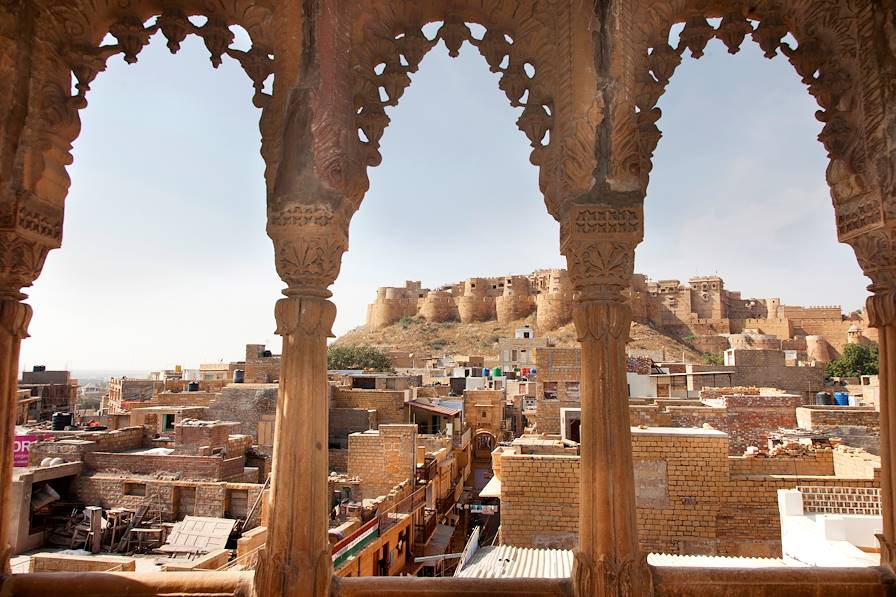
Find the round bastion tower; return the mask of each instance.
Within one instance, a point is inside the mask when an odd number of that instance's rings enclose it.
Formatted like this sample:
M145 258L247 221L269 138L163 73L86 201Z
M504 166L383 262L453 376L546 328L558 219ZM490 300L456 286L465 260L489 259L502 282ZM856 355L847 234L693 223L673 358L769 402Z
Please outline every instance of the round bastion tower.
M815 335L806 335L806 341L807 347L806 351L808 360L823 363L827 363L831 361L831 357L827 342L823 336Z
M420 313L427 321L436 323L456 320L458 317L458 310L451 292L443 290L435 290L428 293L425 298L420 309Z
M495 298L497 319L500 324L507 324L513 321L521 319L531 314L535 307L534 298L531 291L531 286L528 278L521 276L509 276L504 278L503 294Z
M403 288L393 287L378 288L375 301L368 306L367 319L367 325L369 329L374 330L381 329L398 322L405 315L413 317L417 314L417 298L422 295L421 282L408 282Z
M539 293L536 298L537 317L536 322L539 332L543 332L555 329L570 322L572 318L572 288L566 270L556 269L550 271L546 288Z
M457 300L457 308L461 322L467 323L487 321L495 319L495 298L488 293L489 284L486 280L479 278L470 278L465 281L463 295Z

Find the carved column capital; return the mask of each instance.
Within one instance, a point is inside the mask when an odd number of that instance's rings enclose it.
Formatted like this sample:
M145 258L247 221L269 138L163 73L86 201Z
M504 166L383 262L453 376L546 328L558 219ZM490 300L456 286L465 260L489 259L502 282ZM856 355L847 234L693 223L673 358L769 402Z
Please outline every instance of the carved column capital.
M580 304L595 301L624 303L623 290L629 286L634 272L634 250L643 237L643 208L639 206L616 207L607 205L596 204L592 205L577 205L570 208L566 221L561 226L561 253L566 256L570 278Z
M30 286L39 275L49 252L52 248L40 239L24 235L16 231L0 230L0 298L22 299L26 297L18 289Z
M337 311L335 306L332 302L315 297L290 297L278 300L275 307L275 317L277 325L276 333L282 336L291 335L297 332L307 336L315 336L323 338L333 337L332 326L335 320Z
M4 298L0 300L0 325L5 333L20 340L29 337L28 328L32 315L32 310L31 306L18 300Z
M340 270L342 256L348 247L348 218L332 209L329 205L321 204L308 205L284 201L276 209L269 209L267 230L274 243L276 270L288 287L283 293L288 296L296 296L327 298L333 295L327 288L337 279Z
M896 289L896 228L890 227L882 227L862 233L846 241L852 246L859 264L864 274L873 280L869 290L876 294L885 289Z
M866 301L866 309L871 327L880 328L896 324L896 291L892 288L871 288L875 292Z

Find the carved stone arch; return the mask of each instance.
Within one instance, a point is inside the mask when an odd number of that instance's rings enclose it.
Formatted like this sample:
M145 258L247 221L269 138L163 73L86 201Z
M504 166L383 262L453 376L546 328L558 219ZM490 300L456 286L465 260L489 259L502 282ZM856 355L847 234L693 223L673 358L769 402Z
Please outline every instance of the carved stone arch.
M618 178L638 179L642 193L646 191L653 153L661 136L657 123L662 115L656 105L687 50L698 59L711 39L720 39L733 54L749 36L759 44L768 59L780 52L787 57L821 109L815 114L824 125L819 138L828 152L830 163L827 175L837 216L838 236L842 242L880 225L883 220L880 182L886 178L875 158L885 146L883 135L880 74L867 46L872 42L873 15L871 5L830 0L811 2L803 0L765 0L747 5L739 1L674 0L659 2L640 2L630 17L632 35L627 41L632 73L625 87L628 92L617 98L619 121L614 123L614 151L611 168ZM672 25L685 23L678 46L674 48L667 43ZM798 43L793 47L783 39L791 33ZM710 25L707 19L722 19L718 25Z
M55 2L44 0L36 12L27 87L27 112L13 162L13 176L3 181L0 214L8 214L0 226L9 232L9 242L24 243L32 248L31 271L18 277L26 287L37 277L48 251L61 245L64 204L70 183L66 169L72 162L71 147L80 132L79 110L85 107L90 84L105 67L109 57L121 54L126 62L133 63L152 35L159 32L168 39L168 48L174 53L189 33L199 35L209 49L212 65L217 66L225 54L238 61L251 79L256 90L254 100L255 106L264 107L271 98L262 87L273 72L274 14L262 4L245 0L214 0L176 3L153 1L84 0L80 2ZM253 45L247 52L231 48L233 34L228 27L239 24L249 32ZM191 23L187 16L203 16L208 19L201 27ZM102 43L108 34L115 43Z
M597 123L601 120L602 105L594 74L591 31L593 13L589 3L542 0L523 2L506 0L490 3L466 0L448 4L434 0L386 2L371 0L354 4L346 20L354 22L350 43L351 80L343 83L351 99L342 109L351 111L353 118L342 120L342 126L351 128L352 153L362 163L358 171L380 164L379 143L390 120L384 108L396 105L426 53L440 40L445 42L450 54L455 57L464 42L476 46L492 72L501 73L499 86L513 106L523 108L517 123L532 145L531 163L540 167L539 183L549 212L559 220L561 205L591 188L596 161L594 149ZM422 32L423 25L438 21L442 23L434 40L427 39ZM466 23L476 23L486 29L481 39L474 37Z

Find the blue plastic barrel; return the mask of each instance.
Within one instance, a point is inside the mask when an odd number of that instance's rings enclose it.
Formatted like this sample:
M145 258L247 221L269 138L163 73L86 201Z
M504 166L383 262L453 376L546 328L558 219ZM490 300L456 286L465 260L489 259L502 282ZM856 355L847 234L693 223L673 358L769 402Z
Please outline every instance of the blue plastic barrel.
M483 368L482 371L482 376L485 377L490 377L490 374L491 372L489 368Z
M846 392L834 392L834 398L836 405L841 406L848 406L849 402L849 394Z

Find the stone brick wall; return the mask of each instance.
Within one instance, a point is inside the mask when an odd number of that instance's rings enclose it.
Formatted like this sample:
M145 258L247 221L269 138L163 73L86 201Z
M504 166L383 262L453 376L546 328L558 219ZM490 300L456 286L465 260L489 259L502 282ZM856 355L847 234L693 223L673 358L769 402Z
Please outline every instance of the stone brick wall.
M363 498L371 498L386 494L395 486L414 477L416 469L416 425L397 425L381 424L378 430L351 434L349 438L347 465L347 474L351 477L359 477L362 481L361 494Z
M119 472L127 474L156 474L161 473L178 474L184 479L207 480L224 480L243 473L245 459L241 457L226 459L216 456L155 455L150 454L91 452L83 455L85 470L100 472Z
M474 436L480 430L488 431L498 439L502 438L501 425L504 415L504 405L506 400L504 391L498 390L464 390L464 420L472 428Z
M556 435L560 435L560 411L564 408L580 408L582 402L569 400L542 400L540 399L536 401L536 418L537 432L542 433Z
M832 472L837 452L821 451L809 458L733 458L728 456L728 440L724 433L706 430L632 430L638 520L642 547L652 552L769 557L780 557L780 526L776 490L798 486L864 488L880 487L879 479L818 475ZM508 448L503 450L497 471L502 481L502 542L520 546L573 546L578 512L579 457L520 455Z
M121 451L138 449L144 446L144 440L145 436L143 427L128 427L115 431L85 432L68 432L55 434L55 441L49 440L32 444L29 449L29 465L37 466L44 457L59 457L68 462L75 462L83 459L84 454L96 451Z
M405 404L405 391L351 389L342 387L334 387L332 391L331 409L352 409L375 410L377 414L377 425L392 424L402 424L407 422L408 416L407 408Z
M837 476L852 478L872 479L880 482L881 460L880 456L874 455L862 450L844 446L837 446L833 451L833 465Z
M179 480L170 480L132 476L106 475L99 473L90 475L80 475L73 483L73 489L84 504L107 508L117 507L136 508L145 504L150 506L149 517L160 511L164 520L169 521L179 520L188 515L216 517L244 518L257 499L264 485L244 483L212 482L194 482ZM260 524L262 507L258 506L244 528L252 528Z
M817 429L821 427L838 426L858 426L880 428L880 414L872 408L833 406L824 406L808 405L796 409L796 415L798 426L805 429Z
M506 454L501 460L502 495L501 500L501 542L509 545L571 549L576 545L578 526L579 458L571 456L555 456Z
M207 412L210 419L236 422L240 425L231 428L230 433L250 435L258 442L258 425L261 420L275 415L278 395L278 386L274 384L247 384L230 384L223 389L209 405Z
M347 447L348 437L351 433L361 432L377 428L377 411L364 408L330 408L329 413L329 425L328 438L332 449L336 448L335 444L339 444L341 448Z

